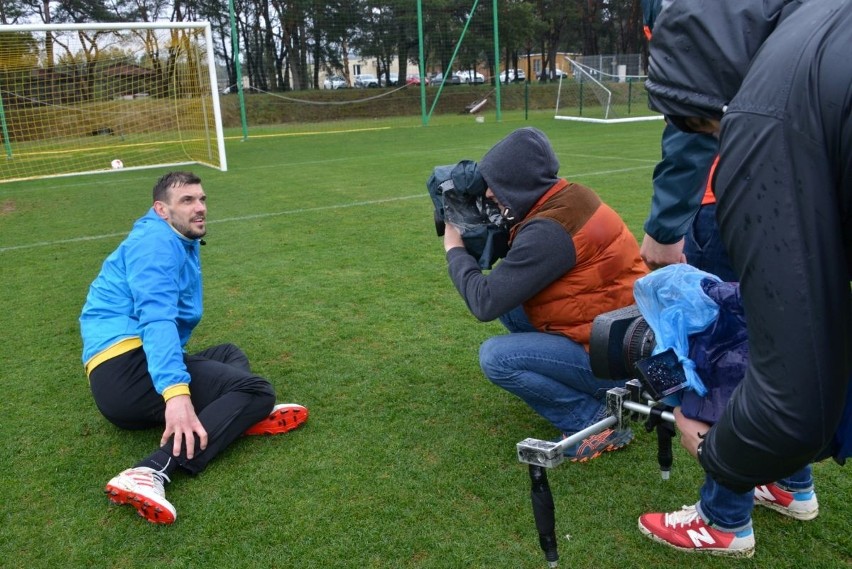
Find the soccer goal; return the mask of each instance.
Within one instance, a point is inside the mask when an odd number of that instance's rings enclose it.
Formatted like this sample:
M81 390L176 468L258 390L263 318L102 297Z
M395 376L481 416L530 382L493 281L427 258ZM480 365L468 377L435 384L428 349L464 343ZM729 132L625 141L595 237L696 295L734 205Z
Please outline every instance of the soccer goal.
M611 123L653 120L661 119L662 115L654 113L648 108L644 81L647 77L640 75L628 75L624 72L613 74L583 64L566 57L571 69L569 74L560 77L555 112L555 119L601 123Z
M0 134L3 154L0 158L0 182L111 171L117 168L134 169L202 164L223 170L227 168L210 29L209 23L174 23L67 24L0 26Z

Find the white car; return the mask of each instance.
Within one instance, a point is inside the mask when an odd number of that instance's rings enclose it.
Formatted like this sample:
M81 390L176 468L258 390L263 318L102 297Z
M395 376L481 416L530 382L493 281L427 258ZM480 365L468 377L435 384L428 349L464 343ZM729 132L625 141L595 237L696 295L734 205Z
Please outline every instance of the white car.
M335 75L326 78L323 83L323 89L335 89L346 88L348 87L348 83L344 77L339 75Z
M355 76L354 83L354 87L358 88L362 88L379 87L379 82L375 75L371 74L360 74Z
M481 84L485 82L485 79L483 75L475 71L459 71L455 73L455 76L459 78L460 83L469 84Z
M447 77L445 82L441 71L432 75L428 80L428 84L437 86L441 84L442 82L446 85L456 85L461 84L461 80L457 74L451 74Z
M398 73L390 73L390 81L389 85L394 86L398 84ZM384 74L381 74L379 81L381 86L386 86L386 79Z
M502 83L522 82L526 80L525 73L522 69L510 69L509 70L505 70L500 73L500 79Z
M550 73L550 75L546 75L544 71L539 74L539 79L542 80L550 79L555 80L563 79L568 77L567 73L559 69L558 69Z

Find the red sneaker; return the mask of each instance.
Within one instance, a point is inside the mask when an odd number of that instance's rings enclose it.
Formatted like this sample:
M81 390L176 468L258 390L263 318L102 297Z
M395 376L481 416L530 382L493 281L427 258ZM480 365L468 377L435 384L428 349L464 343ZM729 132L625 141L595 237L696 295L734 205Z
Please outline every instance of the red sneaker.
M270 435L286 433L302 425L308 418L308 409L303 406L296 404L276 404L268 416L245 431L244 435Z
M165 498L164 480L169 481L168 477L147 467L137 467L128 469L113 477L105 487L105 491L112 502L122 505L128 504L134 507L140 516L153 523L170 524L176 520L176 511L172 504Z
M671 513L650 513L642 515L638 521L640 531L655 541L683 551L696 552L705 552L716 555L735 557L753 557L755 542L752 527L736 532L726 532L707 525L698 513L695 506L684 506L681 510Z
M754 492L754 504L769 508L787 516L800 520L811 520L817 517L819 512L819 507L815 492L811 490L807 491L791 492L783 489L774 483L757 486Z

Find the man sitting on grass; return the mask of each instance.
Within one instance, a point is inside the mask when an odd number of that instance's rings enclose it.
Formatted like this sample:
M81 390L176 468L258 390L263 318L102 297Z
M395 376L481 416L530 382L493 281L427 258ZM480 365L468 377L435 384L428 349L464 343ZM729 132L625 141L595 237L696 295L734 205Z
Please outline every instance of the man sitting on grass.
M202 315L202 286L199 247L206 232L207 199L198 177L189 172L173 172L161 177L153 189L153 207L135 223L129 235L105 261L90 289L80 317L84 364L96 405L108 421L123 429L141 429L166 425L156 451L110 480L105 490L112 502L131 505L149 522L171 524L176 519L176 510L165 497L164 485L179 466L191 474L200 473L215 456L243 434L275 434L290 431L306 421L309 410L296 404L275 405L275 391L267 380L252 373L246 355L233 344L220 344L190 356L183 350Z

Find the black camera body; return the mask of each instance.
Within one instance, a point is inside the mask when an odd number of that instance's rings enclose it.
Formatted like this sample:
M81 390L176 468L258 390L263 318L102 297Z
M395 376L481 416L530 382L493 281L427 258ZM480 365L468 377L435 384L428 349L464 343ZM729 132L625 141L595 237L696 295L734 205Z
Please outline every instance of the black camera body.
M607 379L629 379L635 377L635 362L650 356L655 345L654 333L641 314L636 304L629 306L599 315L593 320L590 338L590 352L591 370L596 377Z
M671 348L652 356L658 342L650 327L636 305L599 315L593 322L589 349L592 371L596 377L607 379L638 378L649 395L657 401L676 393L684 416L710 424L717 422L722 415L730 398L746 373L749 361L747 325L738 282L723 282L713 278L702 278L696 291L681 290L685 294L703 294L719 308L714 317L702 330L694 330L687 335L687 353L677 354ZM689 358L690 374L696 383L688 382L682 358Z
M443 236L445 229L445 223L449 223L458 228L467 251L476 258L481 269L490 269L498 259L504 257L508 250L508 229L496 203L485 197L487 185L475 162L470 160L464 160L456 164L435 167L427 182L426 186L434 205L434 219L437 236Z
M686 385L686 377L677 356L671 348L656 355L651 355L656 345L654 333L635 304L627 307L599 315L593 321L590 339L590 360L592 373L597 377L607 379L626 379L639 378L651 397L658 400L682 390Z

